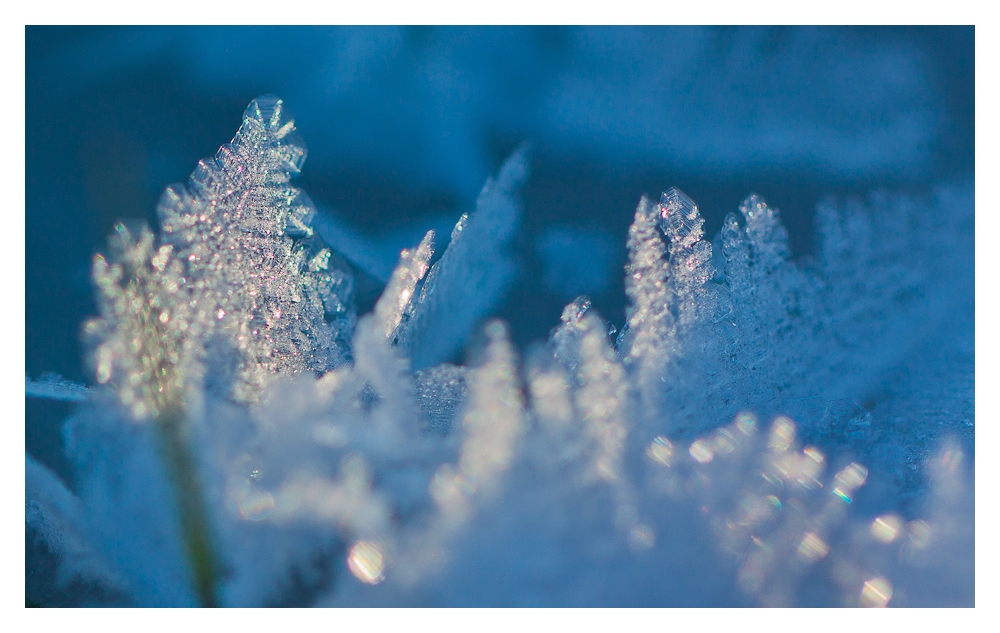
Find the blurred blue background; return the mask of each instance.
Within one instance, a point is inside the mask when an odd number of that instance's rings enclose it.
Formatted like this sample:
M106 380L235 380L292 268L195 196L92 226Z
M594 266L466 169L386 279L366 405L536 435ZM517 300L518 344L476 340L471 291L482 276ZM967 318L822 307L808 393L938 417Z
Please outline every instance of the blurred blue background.
M80 382L91 382L78 341L82 321L95 312L89 280L90 263L119 218L141 219L155 225L154 206L165 185L186 180L198 161L231 139L251 98L273 92L286 99L310 151L299 185L322 207L366 236L393 262L399 248L413 245L427 228L439 228L439 250L457 216L472 209L478 190L521 141L532 141L531 172L523 197L526 211L515 246L522 274L496 312L510 323L519 345L548 336L564 304L578 294L589 293L600 313L620 326L624 319L623 273L626 233L640 196L679 186L700 204L710 236L750 190L780 209L797 257L808 256L812 247L812 215L816 202L826 195L864 195L874 188L917 193L941 182L972 180L974 171L974 28L656 28L499 27L487 28L203 27L26 27L26 370L33 378L48 370ZM55 426L69 409L58 403L28 401L26 447L65 475ZM359 310L369 310L380 289L372 279L359 281Z

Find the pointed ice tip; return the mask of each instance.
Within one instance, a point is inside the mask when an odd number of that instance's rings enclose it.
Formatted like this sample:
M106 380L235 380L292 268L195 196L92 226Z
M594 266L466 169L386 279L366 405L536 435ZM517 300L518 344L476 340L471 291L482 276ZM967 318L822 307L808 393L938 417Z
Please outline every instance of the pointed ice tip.
M763 197L756 193L752 192L742 201L739 208L744 217L748 219L753 219L759 216L763 213L777 216L778 210L769 207Z
M561 317L561 322L577 325L583 317L586 312L591 308L591 299L584 295L578 297L564 308Z
M528 157L531 147L531 142L525 141L520 144L504 162L497 176L497 181L503 189L509 190L518 187L526 180L528 172Z
M299 174L307 155L307 148L296 128L294 119L282 100L275 95L269 94L258 97L251 102L244 113L243 123L233 140L233 145L255 147L259 148L261 143L275 151L282 168L293 176Z
M255 98L249 105L244 115L245 119L253 119L272 129L277 129L289 123L293 123L293 119L284 107L283 100L276 95L268 94Z
M698 208L695 202L681 190L676 187L672 187L661 195L660 205L664 207L663 214L668 212L673 213L679 212L686 216L690 216L698 212Z
M702 222L697 205L690 197L676 187L672 187L662 194L659 207L660 219L660 227L663 233L673 241L679 239L684 240L692 232L697 233Z
M498 319L491 319L485 326L484 331L487 338L491 343L506 341L508 338L507 326L504 322Z

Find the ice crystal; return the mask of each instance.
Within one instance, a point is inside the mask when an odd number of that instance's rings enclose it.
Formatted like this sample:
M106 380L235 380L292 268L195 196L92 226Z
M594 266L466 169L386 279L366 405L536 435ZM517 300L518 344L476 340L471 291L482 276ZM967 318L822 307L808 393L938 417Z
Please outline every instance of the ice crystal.
M522 148L514 153L504 164L496 178L488 181L481 191L473 215L464 214L454 227L449 245L442 257L431 269L414 304L411 318L404 323L399 335L399 343L409 352L415 369L422 369L446 360L455 353L473 327L495 303L515 275L516 266L508 251L508 243L517 227L520 216L520 205L515 194L527 175L526 149Z
M627 246L629 250L629 263L626 268L626 294L631 302L626 324L619 336L620 345L625 353L625 362L630 363L638 361L644 365L640 371L643 382L641 388L646 401L653 400L658 390L659 377L654 375L664 370L671 350L658 344L675 335L675 319L669 303L670 297L666 289L668 281L668 266L666 249L657 230L657 210L647 198L642 197L635 214L635 219L630 228Z
M35 382L26 376L26 396L32 397L75 402L84 402L92 392L87 386L68 381L56 374L49 373L42 376Z
M404 316L412 316L412 305L418 283L422 281L428 269L428 263L433 253L434 231L429 231L414 252L407 250L402 251L399 264L394 271L387 287L375 308L375 317L383 329L387 340L394 341L397 330L401 325Z
M624 372L608 343L606 333L599 320L591 314L584 316L581 324L582 335L579 341L578 355L580 363L577 373L579 385L574 398L577 411L585 423L586 431L594 447L589 451L594 461L595 475L613 483L621 477L621 463L628 429L626 425L627 392Z
M465 431L457 473L474 489L488 490L495 485L499 475L511 465L517 439L523 427L524 407L517 373L517 362L502 323L492 322L486 328L488 343L484 364L469 376L470 385L468 403L462 422Z
M507 245L521 213L515 192L527 173L519 150L484 187L473 213L462 216L441 259L432 266L434 232L401 254L372 313L355 320L348 273L331 264L339 259L312 235L313 205L288 183L306 155L280 99L264 96L251 104L234 142L197 168L189 188L168 188L160 203L161 234L119 226L93 271L101 315L85 328L97 387L87 390L52 379L25 382L27 393L82 402L65 427L67 451L78 471L74 493L26 455L26 524L62 562L64 579L83 578L106 591L97 603L151 605L772 605L886 606L972 603L972 499L966 450L941 438L971 433L972 370L971 193L944 187L928 202L874 196L868 206L820 207L818 257L794 262L776 209L752 194L726 220L712 248L695 202L674 187L656 204L642 197L628 236L627 320L619 336L583 296L567 305L546 346L530 347L523 364L502 321L485 321L482 346L469 367L447 364L515 273Z
M305 193L289 185L289 179L300 172L307 152L281 99L267 95L252 102L233 141L220 149L214 158L201 161L187 186L175 185L165 191L157 208L165 243L157 256L164 260L158 272L178 262L170 274L188 306L189 314L179 315L188 340L199 340L203 349L195 353L211 352L215 371L228 369L240 376L234 396L245 399L262 383L264 373L322 372L345 363L354 317L351 301L352 280L348 272L331 267L330 251L316 238L310 224L316 209Z
M466 367L447 364L441 364L428 369L415 372L415 379L418 399L421 409L428 418L428 428L446 433L451 427L458 409L467 396L468 389L467 380L467 371Z

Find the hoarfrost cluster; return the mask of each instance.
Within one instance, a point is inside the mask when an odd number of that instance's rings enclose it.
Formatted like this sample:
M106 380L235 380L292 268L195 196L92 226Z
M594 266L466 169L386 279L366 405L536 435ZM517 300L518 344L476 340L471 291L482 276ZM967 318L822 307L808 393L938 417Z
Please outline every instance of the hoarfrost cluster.
M474 211L461 217L436 262L434 231L402 254L371 314L355 315L352 271L365 253L333 252L326 244L349 244L289 180L301 170L307 152L282 101L269 95L251 102L235 139L160 198L158 232L120 226L92 270L101 315L85 326L96 385L87 389L49 376L25 382L27 395L80 402L65 426L66 447L78 475L73 491L26 453L26 527L59 558L61 583L90 586L86 603L121 605L501 606L970 605L973 599L972 403L973 389L972 187L941 187L924 200L873 196L868 203L824 204L818 211L819 252L811 261L792 261L778 211L751 194L710 242L696 203L676 188L639 202L628 236L627 315L620 331L598 315L584 296L567 305L547 344L515 350L504 323L486 318L516 272L508 246L522 214L517 191L527 176L526 149L518 150L483 189ZM469 367L444 363L463 347L472 349Z

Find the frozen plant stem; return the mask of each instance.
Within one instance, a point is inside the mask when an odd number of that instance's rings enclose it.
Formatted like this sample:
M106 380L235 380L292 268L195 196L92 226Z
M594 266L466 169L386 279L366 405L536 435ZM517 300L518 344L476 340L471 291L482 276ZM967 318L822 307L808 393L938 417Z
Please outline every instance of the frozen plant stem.
M202 483L200 443L193 439L211 431L190 399L206 395L242 404L255 402L272 374L322 373L347 362L347 343L354 326L350 274L331 267L330 252L309 226L315 210L307 195L287 183L300 169L307 151L280 99L267 95L252 101L232 142L222 147L214 158L202 160L188 183L168 187L157 206L161 230L158 240L147 228L136 234L120 224L110 242L111 254L94 258L94 276L101 316L85 326L97 382L110 387L107 391L124 421L151 429L170 494L176 498L175 523L180 532L151 546L164 546L172 558L181 553L187 565L177 572L175 590L192 595L203 607L220 604L220 549L214 545L214 536L224 543L224 530L213 531L208 510L215 501ZM430 239L417 256L430 257Z
M127 406L136 422L151 422L157 430L160 454L174 490L182 536L196 596L202 606L218 606L216 591L218 567L211 546L210 529L195 460L187 445L186 430L189 426L183 400L185 378L182 363L186 327L174 295L172 275L177 272L176 263L171 261L171 246L164 246L154 252L152 234L145 229L136 241L126 227L119 225L112 243L112 264L99 255L95 260L94 272L105 319L91 321L86 328L87 335L99 337L103 331L107 335L96 351L98 381L112 384L120 401ZM125 347L131 354L119 353Z
M193 579L195 592L201 605L205 607L217 607L218 564L212 548L209 524L195 462L185 443L183 435L183 413L181 409L171 407L157 419L163 457L175 489L183 539Z

